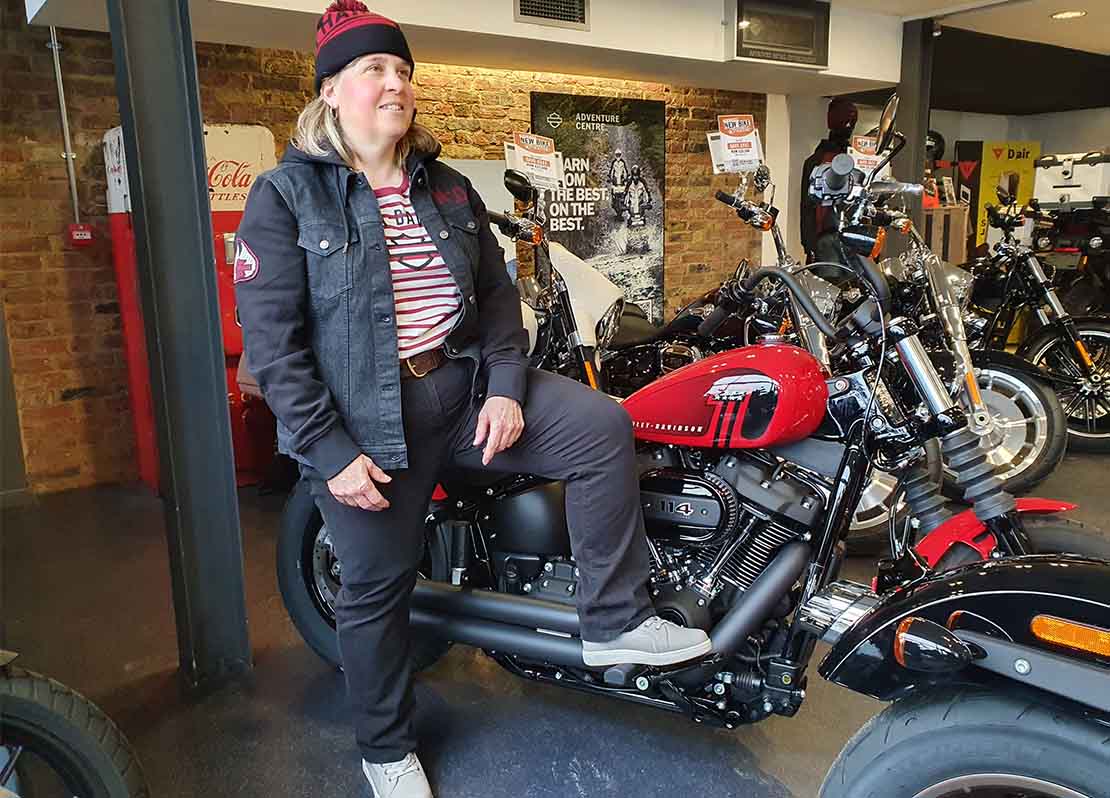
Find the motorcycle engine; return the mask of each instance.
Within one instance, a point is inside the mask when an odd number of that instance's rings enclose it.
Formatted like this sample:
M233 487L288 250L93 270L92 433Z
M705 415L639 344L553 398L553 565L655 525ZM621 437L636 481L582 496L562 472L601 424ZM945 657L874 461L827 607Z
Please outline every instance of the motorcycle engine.
M751 457L728 454L713 462L683 465L674 451L660 446L641 453L641 502L653 560L652 591L656 609L662 616L687 626L709 629L736 592L748 589L783 545L817 526L826 505L825 495L813 485L796 477L789 469Z

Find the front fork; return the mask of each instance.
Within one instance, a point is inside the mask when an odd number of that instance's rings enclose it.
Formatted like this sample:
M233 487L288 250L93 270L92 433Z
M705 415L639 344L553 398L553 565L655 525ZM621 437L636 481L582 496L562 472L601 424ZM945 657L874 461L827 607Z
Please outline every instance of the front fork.
M980 437L969 428L967 417L951 397L944 382L934 367L911 322L903 319L891 322L889 327L899 358L928 410L948 466L956 475L955 483L980 519L1013 556L1033 552L1012 496L1003 489L1003 484L984 452ZM906 498L912 513L922 523L921 534L927 534L952 516L938 501L940 490L918 465L907 477Z
M1026 263L1028 268L1038 282L1042 289L1044 302L1048 305L1076 354L1084 376L1089 379L1095 373L1095 365L1085 345L1079 337L1078 332L1071 317L1058 298L1037 258L1031 254L1026 256ZM1049 326L1043 307L1036 310L1042 324Z

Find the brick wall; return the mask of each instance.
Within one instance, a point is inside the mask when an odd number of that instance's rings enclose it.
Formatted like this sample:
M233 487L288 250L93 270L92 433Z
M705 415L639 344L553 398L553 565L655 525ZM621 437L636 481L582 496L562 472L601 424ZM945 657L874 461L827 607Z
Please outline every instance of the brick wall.
M65 225L72 221L56 95L46 29L25 25L23 0L0 0L0 231L0 278L29 483L39 492L137 478L115 280L106 232L105 177L100 142L105 131L119 123L110 43L106 35L64 30L58 32L78 181L81 217L98 229L95 247L71 251L64 243ZM668 315L692 297L716 285L740 257L758 254L759 238L711 198L715 188L732 189L730 181L712 177L704 138L717 113L753 112L763 126L765 96L604 78L419 64L416 73L419 119L443 141L445 158L502 158L505 136L528 127L530 89L666 101L667 153L665 296ZM281 151L312 88L311 53L200 44L196 51L204 117L207 123L252 123L270 126Z

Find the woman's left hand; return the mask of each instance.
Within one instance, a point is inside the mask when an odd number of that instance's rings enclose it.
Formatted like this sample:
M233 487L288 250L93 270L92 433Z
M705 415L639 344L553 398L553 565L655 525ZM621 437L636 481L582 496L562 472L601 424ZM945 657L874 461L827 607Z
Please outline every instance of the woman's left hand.
M486 443L482 459L483 465L487 465L497 453L509 448L518 440L524 428L524 422L520 403L507 397L491 396L485 400L477 420L476 433L473 445L478 447L484 440Z

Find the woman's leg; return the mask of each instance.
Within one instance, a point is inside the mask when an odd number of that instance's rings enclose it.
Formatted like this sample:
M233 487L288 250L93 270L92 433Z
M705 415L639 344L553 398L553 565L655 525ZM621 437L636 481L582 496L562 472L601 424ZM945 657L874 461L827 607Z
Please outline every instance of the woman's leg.
M609 641L654 614L647 588L649 560L641 510L631 420L620 404L580 383L546 372L529 368L528 388L523 408L525 427L520 439L511 448L496 455L487 468L499 471L530 473L566 481L566 507L571 546L579 572L578 604L583 640ZM482 447L472 446L479 407L473 407L457 429L453 444L455 462L465 467L481 469Z
M337 502L318 475L312 480L313 494L329 532L341 567L342 587L335 600L339 647L356 727L356 738L364 760L373 763L396 762L417 748L411 722L413 704L409 622L410 599L424 547L424 521L436 478L446 452L446 433L463 409L470 379L466 365L451 363L422 379L402 381L402 408L409 468L389 472L392 482L377 486L391 504L386 510L371 512Z

